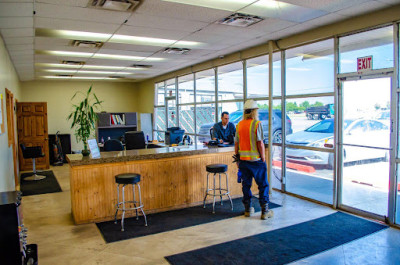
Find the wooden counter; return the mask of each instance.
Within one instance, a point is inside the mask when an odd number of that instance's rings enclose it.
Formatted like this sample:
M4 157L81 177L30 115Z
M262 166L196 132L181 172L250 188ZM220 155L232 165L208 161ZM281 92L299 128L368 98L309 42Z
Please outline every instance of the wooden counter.
M206 165L220 163L228 165L229 184L232 197L242 196L241 185L237 183L237 167L232 163L233 147L217 148L209 148L201 146L190 146L189 148L183 149L168 147L164 148L135 150L116 152L102 152L100 159L94 159L77 155L67 155L70 169L71 203L73 218L76 224L113 220L115 212L115 205L117 201L117 191L114 177L118 174L131 172L141 174L142 178L140 183L142 190L142 197L145 213L158 212L201 204L204 197L206 186ZM132 189L126 189L127 199L132 197ZM127 212L126 216L130 217L133 213Z

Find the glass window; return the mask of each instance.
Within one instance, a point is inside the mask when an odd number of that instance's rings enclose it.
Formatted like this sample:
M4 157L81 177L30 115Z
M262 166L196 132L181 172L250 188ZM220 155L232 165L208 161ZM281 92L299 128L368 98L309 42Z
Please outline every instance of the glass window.
M206 102L215 101L215 73L214 69L210 69L208 70L202 71L195 74L196 78L196 102L200 103L202 102Z
M168 100L168 127L176 127L178 125L177 121L176 104L176 100Z
M393 53L394 55L393 34L393 27L391 26L374 30L370 30L365 32L339 38L339 52L340 73L357 72L357 58L372 56L372 69L376 69L389 68L394 66Z
M334 66L333 39L327 40L295 48L286 51L286 95L313 94L319 93L334 92Z
M165 91L164 82L159 82L161 83L156 83L155 88L155 104L158 105L164 105L165 103Z
M269 56L265 55L247 60L246 64L247 66L247 98L251 98L268 97L269 88L268 87L269 82L268 65L268 60Z
M222 112L226 111L231 115L229 115L230 120L228 120L236 125L239 121L243 120L242 119L243 113L243 102L223 102L218 104L218 121L220 121L220 119Z
M242 62L235 63L219 67L218 68L218 101L225 100L243 99L243 66Z
M194 81L193 74L192 74L184 76L178 77L178 88L179 104L192 103L194 102Z
M194 105L186 105L182 106L179 106L179 121L181 129L185 130L185 132L190 133L195 133L194 122Z
M165 108L163 107L156 107L154 110L156 119L155 130L164 131L166 130L166 125Z
M166 81L166 94L167 92L166 96L168 97L169 96L175 96L176 92L175 82L175 78L171 79L170 79Z
M197 105L196 122L197 122L196 131L199 135L206 136L197 138L202 142L211 140L210 139L210 130L214 124L215 122L215 103L211 103L213 104L201 104Z
M313 125L322 122L319 126L327 125L328 119L333 125L333 119L329 119L334 117L334 96L329 96L327 97L311 97L307 98L287 99L286 102L286 111L291 121L291 127L293 133L303 133L303 131L311 129ZM289 139L296 136L290 136ZM324 119L327 122L323 123ZM301 135L297 137L302 138ZM296 143L299 140L295 140ZM333 130L331 133L333 134Z
M153 139L157 140L158 141L164 141L165 136L165 132L161 132L155 131L153 134Z

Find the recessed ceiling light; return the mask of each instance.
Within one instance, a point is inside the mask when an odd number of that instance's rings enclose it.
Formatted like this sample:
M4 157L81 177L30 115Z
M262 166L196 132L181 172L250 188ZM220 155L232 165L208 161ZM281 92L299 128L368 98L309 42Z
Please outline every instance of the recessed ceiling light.
M81 77L73 76L69 76L65 75L67 76L41 76L42 78L51 79L86 79L95 80L99 80L110 79L107 77Z
M199 46L203 44L203 43L192 41L177 40L148 37L138 36L122 35L116 34L118 35L99 33L76 31L63 30L45 29L39 28L35 30L35 36L44 37L51 37L67 39L73 40L90 41L94 41L107 42L140 45L157 46L161 46L165 47L174 44L180 46Z
M67 73L86 74L97 74L114 75L112 74L126 75L133 74L130 72L123 72L105 71L90 71L82 70L76 69L78 70L60 69L44 69L43 71L49 72L60 73Z
M246 6L255 2L257 1L253 0L234 0L236 1L228 0L211 0L213 1L207 0L162 0L168 2L172 2L182 4L192 5L197 6L210 8L223 10L232 11L236 11Z
M80 52L60 51L53 51L39 50L34 51L38 54L44 54L58 56L82 57L86 58L105 59L123 60L142 61L160 61L165 60L165 58L147 57L134 56L122 55L109 54L93 53Z
M35 66L40 67L64 68L73 69L90 69L111 70L121 70L130 71L145 70L150 67L152 66L150 65L138 65L136 66L134 65L130 67L122 66L114 66L94 65L68 65L64 64L46 63L35 63Z
M172 48L166 48L163 52L163 53L172 54L179 54L179 55L187 53L187 52L191 50L190 49L184 48L178 48L172 47L174 48L170 47Z

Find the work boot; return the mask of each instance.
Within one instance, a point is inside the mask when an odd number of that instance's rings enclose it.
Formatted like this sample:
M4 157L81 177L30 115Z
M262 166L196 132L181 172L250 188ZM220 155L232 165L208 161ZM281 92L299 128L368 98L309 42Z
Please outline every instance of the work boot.
M250 217L253 213L254 215L255 211L254 207L253 207L249 204L247 205L245 205L245 209L244 216L246 217Z
M273 217L273 213L274 214L272 210L269 210L268 204L264 204L266 205L261 205L261 211L262 209L261 218L263 220L267 220L265 219L269 218Z

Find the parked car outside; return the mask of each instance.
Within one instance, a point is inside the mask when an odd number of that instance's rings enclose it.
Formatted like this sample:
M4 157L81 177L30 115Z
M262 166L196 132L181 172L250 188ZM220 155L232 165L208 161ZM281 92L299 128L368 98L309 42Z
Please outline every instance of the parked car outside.
M273 142L278 143L282 143L282 128L281 124L282 114L281 110L273 110L273 125L272 129L273 133ZM268 111L269 110L261 109L259 111L259 119L263 127L264 137L264 142L268 142L268 122L269 118ZM199 137L199 141L203 142L207 142L211 139L210 134L210 129L213 127L214 123L209 123L201 125L199 132L200 136ZM243 111L237 111L230 113L230 121L236 126L242 119ZM286 114L286 131L287 135L292 133L292 123L289 117Z
M357 119L355 120L345 120L343 124L344 133L343 136L344 162L358 161L362 160L378 158L388 159L388 154L387 150L368 148L364 148L360 149L360 147L345 145L347 144L385 148L389 148L389 138L390 134L388 126L378 120L366 119ZM326 119L317 123L303 131L297 132L287 136L286 141L287 144L322 148L327 144L333 145L334 123L334 119ZM324 152L292 148L286 148L287 161L292 162L298 162L315 166L322 165L333 169L333 153ZM370 142L372 138L374 142Z

